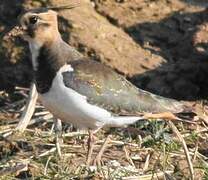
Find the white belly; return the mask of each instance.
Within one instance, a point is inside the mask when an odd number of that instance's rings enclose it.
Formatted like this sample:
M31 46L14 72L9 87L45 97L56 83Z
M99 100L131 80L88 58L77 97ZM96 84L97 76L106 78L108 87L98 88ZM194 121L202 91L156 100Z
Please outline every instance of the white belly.
M64 86L63 80L61 72L58 72L49 91L49 92L40 95L40 99L45 107L53 114L58 118L66 122L72 123L75 126L79 128L86 128L95 129L104 125L111 117L111 113L103 109L96 106L90 104L86 101L86 97L69 88Z
M91 105L88 104L84 98L85 97L74 96L74 93L68 92L72 90L62 90L58 92L53 89L51 89L48 93L41 95L40 98L44 106L56 117L66 122L71 123L75 126L82 129L85 128L95 129L105 124L105 119L107 119L110 117L110 113L104 110L92 109Z
M126 124L130 124L140 119L141 118L135 116L131 117L115 117L108 111L95 105L89 104L86 97L69 88L64 85L63 81L62 72L66 71L73 71L70 65L66 65L60 69L55 78L49 91L49 92L40 95L40 99L45 107L53 114L58 118L66 122L71 123L75 126L79 128L92 129L96 129L105 125L114 126L121 126Z

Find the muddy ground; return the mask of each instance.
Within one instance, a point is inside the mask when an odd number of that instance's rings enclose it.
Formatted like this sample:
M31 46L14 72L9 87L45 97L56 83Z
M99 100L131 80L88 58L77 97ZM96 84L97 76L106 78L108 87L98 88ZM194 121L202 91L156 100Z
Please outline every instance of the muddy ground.
M103 1L97 0L85 0L81 1L82 6L69 12L61 12L59 18L60 28L64 39L84 54L94 59L102 62L112 67L120 73L125 75L135 84L139 87L164 96L178 99L191 100L206 99L208 91L207 88L208 63L207 58L207 45L208 37L207 33L208 29L207 24L208 18L207 11L208 2L201 0L154 0L131 0L127 1L123 0L107 0ZM29 55L27 45L17 38L14 43L1 41L0 60L0 89L12 89L13 86L27 86L32 77L30 67ZM2 0L0 4L0 31L2 35L16 23L16 17L25 9L34 7L56 5L67 3L67 1L47 0L25 1L27 0L12 0L10 1Z

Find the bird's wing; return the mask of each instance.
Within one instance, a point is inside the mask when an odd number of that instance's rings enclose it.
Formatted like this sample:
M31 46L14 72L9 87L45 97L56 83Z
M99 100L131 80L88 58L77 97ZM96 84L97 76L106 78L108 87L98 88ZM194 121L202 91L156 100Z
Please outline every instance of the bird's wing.
M79 60L68 63L72 66L73 71L67 71L62 73L63 77L63 81L65 86L74 90L83 95L87 97L87 101L92 104L96 105L114 113L122 115L130 115L147 112L168 112L166 111L174 112L178 112L183 110L181 104L174 100L160 97L139 89L132 84L128 81L122 76L117 73L110 68L98 62L90 60Z

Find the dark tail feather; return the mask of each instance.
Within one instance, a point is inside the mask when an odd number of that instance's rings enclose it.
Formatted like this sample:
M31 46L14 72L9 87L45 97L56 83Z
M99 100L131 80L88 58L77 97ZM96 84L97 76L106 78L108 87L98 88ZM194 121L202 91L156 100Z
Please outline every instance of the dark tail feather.
M184 105L183 106L183 110L181 112L177 113L176 112L176 116L180 118L181 119L192 120L197 114L193 111L195 111L193 107L189 105L190 106Z

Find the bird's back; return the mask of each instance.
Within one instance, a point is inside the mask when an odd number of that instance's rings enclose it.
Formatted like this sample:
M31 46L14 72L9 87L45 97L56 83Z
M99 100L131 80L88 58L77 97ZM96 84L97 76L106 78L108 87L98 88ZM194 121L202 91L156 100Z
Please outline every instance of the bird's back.
M110 68L98 62L90 60L79 60L75 62L70 62L70 64L74 70L73 72L63 72L63 78L65 85L75 90L81 94L86 96L89 103L95 104L104 108L114 113L124 115L128 115L137 113L150 112L156 113L167 112L167 111L175 113L182 112L184 107L182 104L175 100L162 97L150 93L137 88L133 84L128 81L122 76L117 73Z

